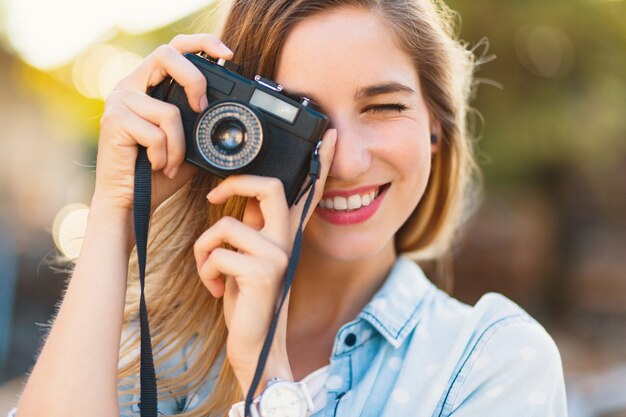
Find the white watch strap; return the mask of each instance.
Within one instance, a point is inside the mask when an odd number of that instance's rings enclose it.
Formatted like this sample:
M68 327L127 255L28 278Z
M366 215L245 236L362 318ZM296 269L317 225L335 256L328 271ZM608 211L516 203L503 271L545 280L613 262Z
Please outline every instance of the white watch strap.
M304 382L301 381L296 383L300 388L305 398L307 405L307 416L311 415L315 411L315 407L307 386ZM227 417L245 417L245 401L241 401L232 405L230 410ZM259 401L261 396L258 396L253 400L251 409L251 413L252 417L260 417L257 409Z
M307 405L307 417L315 411L315 406L312 398L309 392L308 387L305 382L299 381L301 382L297 382L301 389L305 398Z
M245 417L244 414L244 407L245 403L244 401L240 401L240 402L233 404L228 414L228 417Z
M245 417L245 401L240 401L240 402L233 404L229 412L228 417ZM258 417L257 405L259 401L260 397L258 397L253 400L251 409L251 413L252 417Z

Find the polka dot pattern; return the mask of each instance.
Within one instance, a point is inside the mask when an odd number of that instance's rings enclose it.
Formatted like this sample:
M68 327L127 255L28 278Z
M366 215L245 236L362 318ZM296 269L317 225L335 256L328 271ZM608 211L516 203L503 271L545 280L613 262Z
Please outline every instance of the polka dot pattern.
M430 390L430 396L433 398L440 398L446 386L443 382L438 382L434 384Z
M386 299L384 298L377 298L372 301L372 306L379 310L385 311L388 307L388 303Z
M342 387L343 383L343 379L341 376L337 375L333 375L328 378L328 379L326 383L326 388L330 390L336 390Z
M528 397L528 403L535 405L540 405L545 403L547 399L546 394L541 391L536 391L538 390L531 392Z
M411 295L411 290L404 284L399 282L398 287L400 290L401 294L402 294L407 297Z
M497 385L486 392L486 396L489 398L494 399L500 397L504 391L504 389L502 385Z
M432 376L436 374L436 373L439 369L439 365L434 363L430 363L432 364L427 365L425 369L425 372L427 376Z
M395 371L401 370L400 369L402 365L402 360L400 357L396 356L389 358L388 364L389 368L390 368Z
M426 327L423 325L419 325L419 323L416 330L416 334L418 338L424 340L430 338L430 334Z
M360 337L359 338L360 340L365 341L369 339L372 335L372 330L370 329L364 329L361 333Z
M460 304L436 289L411 261L399 261L379 291L370 301L367 308L338 329L328 365L318 371L319 379L312 378L307 381L316 410L330 411L340 417L348 417L359 413L384 417L429 415L458 409L458 415L485 416L495 415L557 417L566 417L564 396L560 386L562 372L554 343L538 324L501 294L487 294L473 306ZM189 404L195 404L193 397L188 396ZM203 391L200 400L207 398Z
M393 401L399 404L405 404L409 402L410 398L408 391L402 388L396 388L392 393L392 397Z
M199 404L200 397L198 395L194 395L191 401L189 402L188 407L190 409L192 409L198 406Z
M491 360L488 356L481 356L483 357L479 357L476 361L474 367L477 370L481 370L487 367L489 364Z

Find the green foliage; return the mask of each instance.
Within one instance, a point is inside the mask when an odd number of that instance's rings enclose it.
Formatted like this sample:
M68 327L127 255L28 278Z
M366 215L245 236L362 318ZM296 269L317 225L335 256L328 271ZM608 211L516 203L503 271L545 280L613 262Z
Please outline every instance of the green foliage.
M477 0L471 1L451 0L447 3L462 15L461 38L475 45L483 36L489 39L490 52L498 56L496 60L479 69L476 76L489 79L501 84L502 90L485 84L479 87L477 99L473 104L484 116L485 123L481 131L480 150L488 156L490 163L483 166L488 187L541 186L542 176L554 166L576 166L595 182L604 181L626 158L626 27L626 1L574 0L527 0L523 1Z

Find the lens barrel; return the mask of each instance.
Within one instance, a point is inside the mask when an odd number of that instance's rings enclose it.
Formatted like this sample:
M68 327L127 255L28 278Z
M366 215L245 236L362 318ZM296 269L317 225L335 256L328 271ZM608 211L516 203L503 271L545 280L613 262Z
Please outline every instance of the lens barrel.
M218 103L206 109L198 118L195 132L197 148L204 159L213 166L219 169L232 171L241 169L252 163L262 150L264 129L261 117L258 112L242 103L231 101Z

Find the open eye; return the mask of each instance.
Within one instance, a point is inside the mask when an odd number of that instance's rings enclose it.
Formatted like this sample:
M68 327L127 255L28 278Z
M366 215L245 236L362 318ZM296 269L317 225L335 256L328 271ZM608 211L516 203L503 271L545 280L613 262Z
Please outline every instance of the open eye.
M382 112L401 112L407 109L407 106L400 103L388 103L384 104L379 104L367 106L363 111L365 112L370 111L375 113Z

